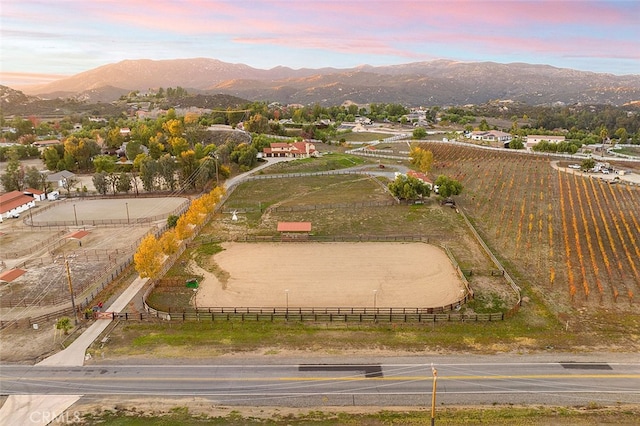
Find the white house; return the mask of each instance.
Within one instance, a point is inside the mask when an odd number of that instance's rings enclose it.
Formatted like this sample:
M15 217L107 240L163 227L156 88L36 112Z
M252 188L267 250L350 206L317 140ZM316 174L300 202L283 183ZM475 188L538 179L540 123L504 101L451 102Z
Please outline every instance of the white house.
M56 188L63 187L65 186L68 179L75 177L75 174L64 169L63 171L51 174L47 176L47 181L52 183Z
M488 131L472 131L469 137L473 140L477 140L489 142L510 142L512 139L512 135L508 133L496 130L492 130Z
M559 143L565 141L565 136L543 135L528 135L526 141L526 148L530 148L536 145L542 141L546 141L550 143Z

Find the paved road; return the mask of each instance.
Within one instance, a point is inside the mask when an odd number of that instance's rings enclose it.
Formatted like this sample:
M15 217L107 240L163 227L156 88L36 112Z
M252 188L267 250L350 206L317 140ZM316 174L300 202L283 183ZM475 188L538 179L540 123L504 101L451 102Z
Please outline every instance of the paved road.
M432 365L418 362L425 358L403 359L386 358L378 362L327 363L320 359L305 359L305 363L261 364L222 363L205 365L104 365L77 368L40 366L3 366L0 373L2 394L106 395L199 396L220 404L245 405L321 406L326 405L406 405L424 406L430 399L432 384ZM473 404L510 403L568 405L589 404L640 403L640 362L528 362L527 358L505 363L506 357L497 357L495 362L447 362L447 357L437 357L433 365L437 370L439 404Z

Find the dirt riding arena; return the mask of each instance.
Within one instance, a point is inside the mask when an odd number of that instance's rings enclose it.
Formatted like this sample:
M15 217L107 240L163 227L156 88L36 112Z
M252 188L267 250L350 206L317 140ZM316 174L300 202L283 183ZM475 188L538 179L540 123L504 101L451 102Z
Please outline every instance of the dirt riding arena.
M441 248L423 243L361 243L223 243L224 251L214 255L212 260L217 271L216 275L196 266L193 272L205 276L197 293L197 303L198 307L351 307L438 307L456 303L464 296L464 285L446 254Z
M125 198L103 199L79 199L39 203L47 208L40 211L34 209L32 217L35 225L49 223L53 224L63 222L68 225L75 225L76 220L79 226L84 223L89 225L93 221L111 221L134 222L138 219L160 218L165 219L174 210L188 201L186 198L174 197L164 198Z

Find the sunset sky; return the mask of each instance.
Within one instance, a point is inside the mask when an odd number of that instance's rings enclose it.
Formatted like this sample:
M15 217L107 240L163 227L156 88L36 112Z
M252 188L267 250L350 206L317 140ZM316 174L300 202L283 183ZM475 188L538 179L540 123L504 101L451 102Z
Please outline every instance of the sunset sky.
M232 0L228 1L206 0L1 0L1 83L10 86L46 82L126 59L168 59L204 57L266 69L281 65L293 68L347 68L365 64L386 65L440 59L466 61L523 62L617 74L640 74L640 0L616 1L532 1L510 0L495 1L309 0Z

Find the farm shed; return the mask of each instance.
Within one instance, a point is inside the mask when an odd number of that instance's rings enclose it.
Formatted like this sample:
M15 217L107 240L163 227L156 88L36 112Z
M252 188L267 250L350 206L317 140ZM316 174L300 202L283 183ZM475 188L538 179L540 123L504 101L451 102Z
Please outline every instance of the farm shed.
M311 231L311 222L278 222L277 231L281 233L282 239L286 240L289 239L297 239L306 240L308 236Z

